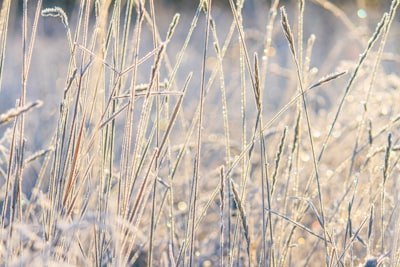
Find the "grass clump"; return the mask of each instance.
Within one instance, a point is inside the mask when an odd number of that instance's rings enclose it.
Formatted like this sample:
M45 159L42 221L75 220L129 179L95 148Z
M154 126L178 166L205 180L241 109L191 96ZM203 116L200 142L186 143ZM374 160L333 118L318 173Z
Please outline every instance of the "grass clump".
M125 266L323 266L373 266L395 266L399 261L398 166L399 102L400 78L395 71L400 62L396 45L398 37L393 30L399 2L394 0L377 19L370 19L376 26L358 27L345 9L326 1L294 1L285 7L277 0L269 4L253 3L267 18L260 19L261 28L246 23L258 15L247 10L252 2L229 0L229 6L217 7L211 0L199 2L196 8L177 12L154 1L82 1L68 14L60 7L43 7L42 1L24 2L21 17L21 37L10 34L11 1L3 1L0 14L0 93L7 97L0 111L0 193L1 215L0 264L8 266L20 265ZM325 50L315 32L320 30L308 15L309 10L334 19L339 38L325 39L331 45ZM10 78L13 62L19 62L20 76L17 81ZM20 44L20 62L10 46L10 42ZM49 65L52 57L51 46L56 48L57 64ZM323 54L321 58L313 59L316 52ZM18 89L9 90L10 81Z

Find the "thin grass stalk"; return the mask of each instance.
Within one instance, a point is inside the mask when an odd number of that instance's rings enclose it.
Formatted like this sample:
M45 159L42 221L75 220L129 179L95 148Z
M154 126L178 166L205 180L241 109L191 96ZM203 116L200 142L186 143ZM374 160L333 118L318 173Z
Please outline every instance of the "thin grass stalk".
M190 257L192 242L192 237L194 230L193 232L192 226L196 223L192 221L193 219L193 199L195 196L195 184L196 183L192 182L191 185L189 196L189 207L187 219L185 226L186 227L185 236L185 241L181 248L180 254L177 259L180 260L182 256L183 258L183 264L184 266L190 264L190 260L189 258L189 263L186 263L188 250L189 250L189 257ZM192 169L192 180L193 182L195 180L196 173L196 166L197 156L195 156Z
M303 84L305 84L304 82L304 78L306 74L304 70L303 55L303 42L304 34L303 36L304 26L304 17L305 1L303 0L298 0L298 29L297 34L298 40L297 38L298 48L298 61Z
M132 14L133 12L134 0L128 0L126 6L124 20L121 44L121 50L116 50L120 52L119 56L120 60L120 68L121 70L125 68L126 61L128 48L131 22L133 16ZM118 15L117 19L118 21L120 17ZM136 57L137 55L138 54L133 55ZM140 15L139 13L138 18ZM118 34L118 32L115 33ZM116 1L119 2L121 1Z
M167 85L166 91L170 90L172 85L173 85L176 77L176 75L185 54L185 53L190 41L195 28L196 28L199 16L200 16L201 10L201 2L200 2L197 8L194 16L192 20L190 28L181 49L180 50L179 54L178 54L176 63L172 71L169 75L168 86ZM167 40L169 40L168 38L169 34L167 34ZM173 30L169 31L170 32Z
M137 196L134 200L133 198L134 203L129 211L130 213L128 219L129 222L139 224L142 214L140 213L142 204L144 201L146 194L144 193L146 190L148 177L150 173L150 171L153 166L150 161L147 165L147 169L144 169L145 173L144 179L141 183ZM155 128L153 128L146 143L144 145L143 150L143 154L146 156L150 148L151 142L154 138ZM134 177L135 181L136 181L141 173L143 168L145 168L145 157L141 157L138 164L138 168L137 172ZM158 156L158 148L155 149L151 158ZM124 236L124 242L126 242L126 236ZM157 153L154 155L155 151Z
M241 129L241 150L247 145L247 112L246 103L247 99L246 90L246 62L250 74L250 78L253 82L253 74L251 70L249 58L244 36L243 27L243 16L242 18L243 1L237 1L236 6L234 6L233 1L229 1L234 18L235 25L239 35L239 60L241 97L241 118L242 122ZM249 154L244 157L240 160L241 166L241 172L240 181L242 190L239 198L235 198L235 190L232 183L229 183L233 194L233 198L235 201L231 204L235 203L235 208L239 208L236 199L243 203L246 197L246 188L250 166L249 164L252 154L253 147L249 150ZM231 265L234 261L235 251L237 251L236 258L236 262L240 263L242 249L241 251L242 244L239 239L243 232L246 238L247 230L240 227L240 220L243 227L245 223L242 217L238 216L236 219L231 249L232 251L231 258L232 256ZM250 265L250 245L247 241L246 251L248 260L248 265ZM254 81L253 84L253 90L255 90ZM245 238L248 242L249 239ZM237 248L234 248L236 244Z
M78 172L75 176L81 178L80 182L75 184L74 187L74 191L70 198L68 205L65 207L65 211L63 215L68 218L69 217L70 217L74 209L77 209L77 203L80 204L79 201L82 196L84 194L83 190L85 185L85 183L89 176L89 173L92 172L94 159L92 157L89 162L87 164L86 168L82 173L80 176ZM84 214L84 210L85 210L82 206L81 209L82 217ZM89 199L84 200L89 202ZM77 180L77 177L73 179Z
M295 130L295 137L293 140L294 149L292 152L292 156L294 156L294 172L295 176L294 179L293 188L296 194L298 194L300 189L301 179L300 175L301 165L301 157L300 159L302 136L303 130L302 126L304 114L304 109L300 97L299 98L296 104L296 114L297 114ZM297 202L292 212L296 221L300 221L304 217L308 207L301 202ZM297 229L297 225L293 225L290 233L288 237L288 240L285 245L288 249L291 244L292 240ZM319 240L314 243L319 243ZM299 92L299 85L297 89ZM284 260L286 256L284 253ZM309 183L312 181L309 179ZM288 250L285 252L288 253ZM311 249L314 250L314 248ZM304 264L307 265L307 263Z
M287 127L285 127L282 134L279 144L278 149L276 153L275 160L275 164L274 171L272 175L271 196L274 192L275 184L276 184L277 176L280 164L281 158L283 151L286 138L287 131Z
M171 264L171 266L177 266L174 252L176 251L175 236L175 229L176 231L175 225L174 198L174 194L173 177L169 177L170 182L169 199L169 218L170 228L169 232L168 253L168 257L169 261Z
M226 96L225 79L223 64L223 57L221 49L219 44L218 37L216 30L215 20L212 20L211 28L212 30L214 41L214 47L216 51L218 61L220 82L221 95L222 107L222 112L224 124L225 148L225 166L230 167L231 162L230 137L230 133L228 115L228 109ZM225 243L224 232L225 228L224 223L224 200L225 202L224 195L225 186L224 181L227 177L224 176L225 168L221 168L221 193L220 191L221 198L220 213L221 227L220 232L221 230L220 245L221 249L220 260L220 265L224 266ZM227 246L230 247L230 222L228 225L228 242ZM231 218L229 211L231 206L228 203L228 213L227 213L229 223ZM228 183L228 192L230 192L229 187L230 187Z
M159 154L164 148L164 147L167 143L167 141L170 135L172 128L174 125L182 105L183 97L184 97L192 77L192 73L190 73L187 78L183 87L182 93L179 97L177 102L173 110L173 112L163 137L161 140L159 147Z
M262 128L263 122L262 114L263 110L262 100L262 96L260 84L258 57L255 53L254 77L255 85L254 92L258 113L257 117L256 128L258 128L259 134L261 138L260 147L260 166L261 170L262 202L262 227L263 227L262 231L263 235L262 240L263 244L262 247L262 251L260 259L260 265L266 265L275 266L274 243L274 238L273 234L274 232L272 224L272 218L270 210L272 210L272 199L273 185L271 185L269 180L268 169L269 165L267 155L267 149L265 144L264 133ZM266 238L267 236L266 231L267 223L268 221L269 233L269 241L268 256L267 253L267 245ZM265 215L265 209L266 211L265 202L266 197L267 198L268 212L268 219L266 222ZM265 195L265 188L268 191Z
M13 216L13 226L22 223L23 212L22 207L22 182L23 176L22 178L23 166L24 156L25 144L25 140L22 140L22 143L18 144L18 139L17 142L17 146L15 152L16 159L15 160L15 176L13 188L13 200L12 204ZM23 241L20 239L18 242L18 247L14 253L14 255L19 255L22 251L23 245ZM20 119L16 121L19 123ZM19 124L17 127L21 125Z
M246 213L238 192L234 183L231 179L230 181L232 185L232 190L235 202L237 205L239 211L240 219L240 220L242 224L242 228L246 241L246 247L248 259L248 266L250 266L250 243L251 241L249 232L249 228L247 220Z
M5 55L6 46L7 40L7 36L9 19L11 3L11 0L4 0L1 6L0 15L0 91L1 93L2 84L2 80L4 67Z
M381 253L384 253L385 249L385 230L384 232L385 227L384 223L385 219L385 186L389 175L390 155L392 151L392 135L393 134L389 133L387 139L387 145L385 155L383 173L381 189L381 221L380 219L381 225L381 244L380 249L381 247Z
M224 213L225 205L224 207L225 198L224 194L226 177L224 176L225 172L224 167L223 165L220 170L220 262L220 266L224 266L225 248L225 242L224 233L225 229L224 224Z
M267 150L264 138L262 138L260 148L261 146L261 156L259 161L263 163L261 166L261 171L262 175L261 175L263 182L265 179L267 194L268 216L267 222L263 222L268 224L269 232L269 249L268 247L269 253L267 258L267 250L264 251L264 264L272 266L276 266L275 253L275 242L274 236L275 230L273 226L272 216L271 212L272 206L272 196L273 188L270 182L269 165L267 155ZM259 128L261 132L262 130L261 123ZM268 227L265 223L262 227ZM261 122L263 120L260 118ZM264 208L263 213L264 215Z
M130 213L128 220L129 224L134 224L136 230L137 229L142 217L144 207L144 203L150 193L146 188L148 184L152 185L151 181L148 182L150 175L152 176L154 175L150 173L154 165L154 163L158 153L158 149L156 147L155 149L146 170L146 173L144 174L144 178L141 184L136 198ZM128 262L129 253L132 249L135 242L136 234L134 232L134 236L128 240L126 235L122 237L122 248L128 248L125 252L126 254L124 258L124 262ZM153 178L156 179L156 177Z
M156 37L157 32L157 28L156 21L155 22L156 15L154 7L154 2L155 1L151 0L149 2L150 7L151 23L151 27L153 38L153 48L155 49L159 46L157 36ZM156 146L160 145L159 144L160 132L160 112L161 108L160 103L160 97L156 97L156 122L157 126L156 135ZM154 79L155 89L154 91L158 92L159 90L159 71L156 71ZM157 162L158 159L156 159L156 166L158 165Z
M197 158L195 167L195 171L193 179L193 196L191 205L192 207L190 216L192 222L190 231L191 235L190 243L189 258L189 267L193 266L194 251L195 231L195 226L197 207L197 201L199 197L199 192L198 187L201 157L202 134L203 120L203 114L205 91L206 82L205 79L206 65L206 61L208 54L208 48L210 29L210 17L212 4L212 0L208 0L207 5L202 7L205 8L207 21L206 24L204 45L202 67L201 73L200 96L199 95L200 102L199 107L200 105L199 116L197 134L197 143L196 152ZM203 1L203 5L207 4Z
M73 192L73 188L75 184L77 176L76 175L78 171L79 166L78 165L78 159L80 159L80 153L82 146L81 141L82 143L82 138L84 126L85 116L83 116L79 130L77 138L72 156L72 165L70 170L69 171L69 176L66 180L66 186L64 190L63 189L62 204L63 210L67 206Z
M310 82L310 71L311 57L315 41L316 38L314 34L311 34L307 41L307 46L304 60L303 65L303 81L306 86L309 86Z
M16 206L15 202L17 201L15 198L15 194L9 194L16 187L17 182L14 178L14 185L12 179L15 174L16 157L15 154L17 153L16 148L16 143L18 138L17 133L17 120L15 120L13 124L12 136L10 144L10 151L8 159L7 167L6 188L5 196L3 204L2 215L2 229L6 229L5 225L7 210L11 211L10 212L9 221L9 225L12 226L14 225L15 217L15 211L14 207ZM6 258L10 260L14 254L13 252L14 248L12 242L6 252ZM8 240L13 240L14 231L13 227L8 227L7 236ZM10 198L10 206L7 205Z
M246 77L245 73L246 71L246 65L250 75L249 75L252 82L252 87L254 91L255 85L252 71L251 70L250 60L249 58L244 36L243 28L241 11L243 6L243 1L238 1L236 7L232 0L229 0L230 5L232 13L233 14L236 28L239 34L239 38L240 54L239 60L240 66L241 88L241 120L242 118L241 133L241 148L243 151L247 144L247 140L246 135L247 135L246 116L247 116L246 109ZM247 182L249 165L245 157L240 158L241 168L241 186L242 190L241 195L241 202L245 199L246 186ZM239 227L238 228L239 217L236 220L236 226L234 232L233 240L231 248L231 258L230 262L232 265L235 250L234 248L236 241L238 237L238 233ZM236 256L239 258L239 255ZM249 154L251 154L251 150Z
M368 221L369 215L368 215L364 217L364 218L358 227L355 231L348 243L347 245L339 256L338 261L339 264L345 256L347 251L351 247L353 243L359 236L360 232L364 226L367 221Z
M330 264L329 263L328 250L328 244L325 221L324 211L324 207L321 188L319 178L318 163L315 152L314 143L312 135L312 131L306 100L304 93L303 87L303 83L301 71L298 60L295 50L294 45L293 35L291 31L286 12L284 7L281 8L282 25L284 32L289 44L290 49L296 65L297 72L300 91L302 95L302 100L308 129L308 133L313 159L314 172L316 180L320 210L321 218L320 222L323 229L325 238L324 242L326 254L326 265Z
M375 214L374 211L374 204L371 204L370 209L369 221L368 225L367 238L368 245L367 246L367 255L371 255L371 236L373 231L374 221Z
M270 253L267 256L267 250L266 237L267 239L266 229L267 225L264 211L266 207L265 206L265 181L267 184L267 194L268 210L271 210L271 203L269 183L267 174L268 164L266 158L266 151L264 139L264 135L262 131L262 103L260 87L259 69L258 62L258 57L256 53L254 56L254 71L255 81L254 94L256 105L258 111L256 119L256 130L258 128L261 139L260 146L260 156L261 184L262 206L262 248L261 255L259 263L261 265L267 265L267 260L268 256L271 260L273 256L272 251L273 242L271 214L269 211L268 216L268 224L270 227L270 241L271 247L269 250Z
M149 244L148 257L147 262L148 266L153 266L153 249L154 243L153 245L154 240L152 239L154 239L155 223L155 215L156 201L157 183L157 179L154 179L153 183L152 198L151 216L150 223L150 227ZM155 165L156 167L156 163L155 161ZM157 156L156 159L154 160L157 160Z
M228 109L226 95L225 78L223 64L223 55L220 53L222 52L219 44L218 35L217 36L215 21L212 19L211 28L214 40L214 47L216 51L218 61L219 61L218 68L219 66L219 77L221 93L222 111L223 118L224 124L225 148L226 159L225 162L225 166L229 168L231 163L230 140L230 130L228 116Z
M348 203L347 212L347 222L346 226L345 235L343 243L343 249L345 249L347 238L351 238L353 234L353 229L352 210L357 191L358 184L358 180L356 180L352 196L351 195L351 199ZM350 259L352 259L353 253L353 246L352 244L349 248L350 252Z
M261 71L260 92L264 92L266 81L268 66L268 60L270 56L269 53L271 51L272 47L272 36L274 27L274 23L276 18L278 5L279 5L279 0L274 0L273 5L272 3L269 12L268 22L266 26L266 33L265 37L263 54L262 58Z
M298 150L300 139L300 131L301 113L297 111L297 117L294 128L294 135L291 150L288 158L286 182L284 195L283 214L286 214L288 209L287 204L289 188L290 181L292 176L293 162L298 162L299 154L298 152L296 153ZM279 260L279 266L284 266L288 253L290 249L291 241L295 232L296 226L293 226L289 233L284 245L283 248L282 254ZM294 193L297 193L298 189L298 184L297 182L293 185ZM298 176L298 172L295 172L295 175ZM282 226L283 228L283 223Z
M37 25L41 8L42 0L39 0L37 3L35 15L32 27L32 31L29 43L28 42L28 4L27 0L23 1L23 16L22 39L22 47L23 61L21 82L21 94L18 105L23 108L26 104L27 84L29 71L31 63L32 53L33 48L36 35ZM25 116L22 112L17 123L19 123L18 128L19 135L18 148L16 152L16 156L19 161L16 165L16 170L15 183L21 185L22 185L23 164L24 146ZM22 221L22 212L21 203L20 201L18 209L20 213L19 216L19 220ZM19 193L21 193L22 188L19 188Z
M153 187L152 206L151 211L150 234L150 240L148 254L148 265L151 266L153 265L153 242L155 226L155 214L156 200L157 178L154 181ZM152 19L151 23L151 27L153 36L153 47L155 50L158 46L158 42L156 36L156 23L155 19L156 15L154 7L154 0L149 0L150 10L150 14ZM156 147L159 147L160 123L160 112L161 108L160 103L160 97L156 95L156 135L155 139ZM159 71L157 70L154 74L154 87L155 87L154 91L159 92ZM158 155L155 160L155 165L154 163L155 171L156 176L158 171L157 165L158 167ZM157 57L154 61L154 64L157 64ZM150 84L148 91L150 92L151 89Z

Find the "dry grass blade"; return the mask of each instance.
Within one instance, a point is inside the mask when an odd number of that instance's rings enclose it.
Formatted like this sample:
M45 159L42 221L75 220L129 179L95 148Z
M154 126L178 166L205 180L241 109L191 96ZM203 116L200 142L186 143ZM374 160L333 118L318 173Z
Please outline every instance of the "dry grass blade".
M271 210L270 212L275 215L276 215L285 220L289 222L299 228L305 231L323 241L325 240L325 238L312 231L312 230L301 224L278 212L274 211Z
M296 52L294 45L295 41L294 40L293 34L290 28L288 19L286 11L284 7L281 7L280 12L281 10L281 24L287 40L288 40L289 47L291 52L295 59L296 57L297 59Z
M53 8L48 8L44 9L41 11L41 15L45 17L59 17L61 20L63 24L66 29L69 29L68 17L67 16L63 9L59 7L55 7Z
M202 139L202 133L204 110L204 101L206 89L206 82L205 78L206 72L206 61L208 54L208 45L210 32L211 10L212 0L208 0L207 4L206 15L207 20L205 30L204 46L201 73L200 91L199 100L199 115L197 132L196 149L196 161L193 179L193 186L191 208L191 226L190 233L191 237L190 241L189 266L193 266L193 263L195 251L195 225L197 209L197 204L200 192L198 188L201 157Z
M50 148L42 150L39 151L34 154L28 158L24 161L24 165L28 164L48 154L49 153L54 151L54 149L55 148L51 147Z
M170 25L166 36L166 40L169 41L171 38L179 22L180 14L175 14L172 21Z
M239 211L240 218L242 223L243 231L244 229L244 234L246 239L247 245L248 256L250 256L250 239L249 228L248 224L245 210L242 202L240 199L240 197L235 185L233 181L231 180L230 182L233 194L234 199L237 207L238 207Z
M159 146L159 153L163 150L164 146L166 143L176 119L181 107L183 99L184 96L188 86L192 77L192 73L190 73L185 82L182 93L178 99L167 127L161 142Z
M262 102L261 96L260 83L259 70L259 66L257 53L255 53L254 58L254 78L255 84L254 89L253 87L256 102L257 108L260 112L261 110L261 100Z
M7 111L7 112L0 115L0 125L7 124L5 123L9 122L16 117L34 108L37 108L42 106L43 102L39 100L32 103L29 103L24 106L11 109Z
M381 188L381 241L381 252L385 251L385 231L382 229L385 229L385 213L386 215L385 202L386 196L385 187L389 174L390 155L392 151L392 135L393 134L389 133L387 139L387 144L386 148L384 161L383 174Z
M328 76L323 77L315 83L311 85L306 89L309 90L310 90L314 88L322 85L330 81L338 78L347 73L347 71L340 71L342 72L337 72L326 75Z
M8 25L10 14L11 4L11 0L4 0L6 1L2 1L2 3L0 13L0 90L1 92L1 87L3 74L5 57L6 44L7 39Z
M222 166L220 170L220 266L224 266L225 243L224 234L225 227L224 226L224 218L225 206L224 204L225 200L224 193L226 180L224 167Z
M373 230L374 220L375 213L374 212L374 205L371 205L370 209L370 213L368 226L368 230L367 234L368 244L370 244L370 241ZM370 246L371 245L368 245L368 249Z
M389 175L390 156L390 155L392 151L392 135L393 134L389 133L387 139L387 145L385 155L383 173L383 185L384 187L386 182Z
M276 151L275 161L275 165L274 172L272 175L272 180L271 195L274 191L275 185L278 172L279 164L281 160L281 155L283 158L283 155L282 155L285 142L286 138L287 131L287 127L285 127L282 134L277 152Z
M367 221L369 217L370 216L366 216L362 221L359 226L356 230L352 235L351 238L341 254L339 256L338 261L340 262L342 260L346 253L350 248L353 244L354 241L359 238L359 234L363 227Z

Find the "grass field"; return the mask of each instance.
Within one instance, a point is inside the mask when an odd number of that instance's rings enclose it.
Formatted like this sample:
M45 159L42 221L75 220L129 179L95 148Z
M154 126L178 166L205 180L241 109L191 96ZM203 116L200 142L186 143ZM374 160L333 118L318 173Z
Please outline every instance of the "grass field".
M42 1L23 1L22 14L17 16L10 0L3 0L0 9L0 266L400 266L399 158L400 116L400 39L399 0L388 1L378 7L367 1L338 6L326 0L294 1L227 1L225 7L205 0L193 8L167 5L158 1L82 1L71 11L56 7L42 6Z

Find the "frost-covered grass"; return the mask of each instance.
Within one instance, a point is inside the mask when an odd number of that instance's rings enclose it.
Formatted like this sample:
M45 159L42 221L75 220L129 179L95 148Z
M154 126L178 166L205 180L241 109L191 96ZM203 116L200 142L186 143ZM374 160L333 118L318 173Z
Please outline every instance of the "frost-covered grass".
M243 2L230 0L225 8L209 5L212 1L202 1L196 9L174 10L155 1L93 1L82 1L71 14L58 7L43 9L41 0L24 5L21 17L10 17L11 0L3 0L0 15L0 211L0 265L11 266L354 266L371 259L384 266L397 266L400 260L398 180L400 101L398 10L399 1L393 0L386 10L373 12L367 9L368 18L358 20L355 8L338 7L324 0L294 1L285 8L277 0L270 4L255 1L251 9L243 8Z

